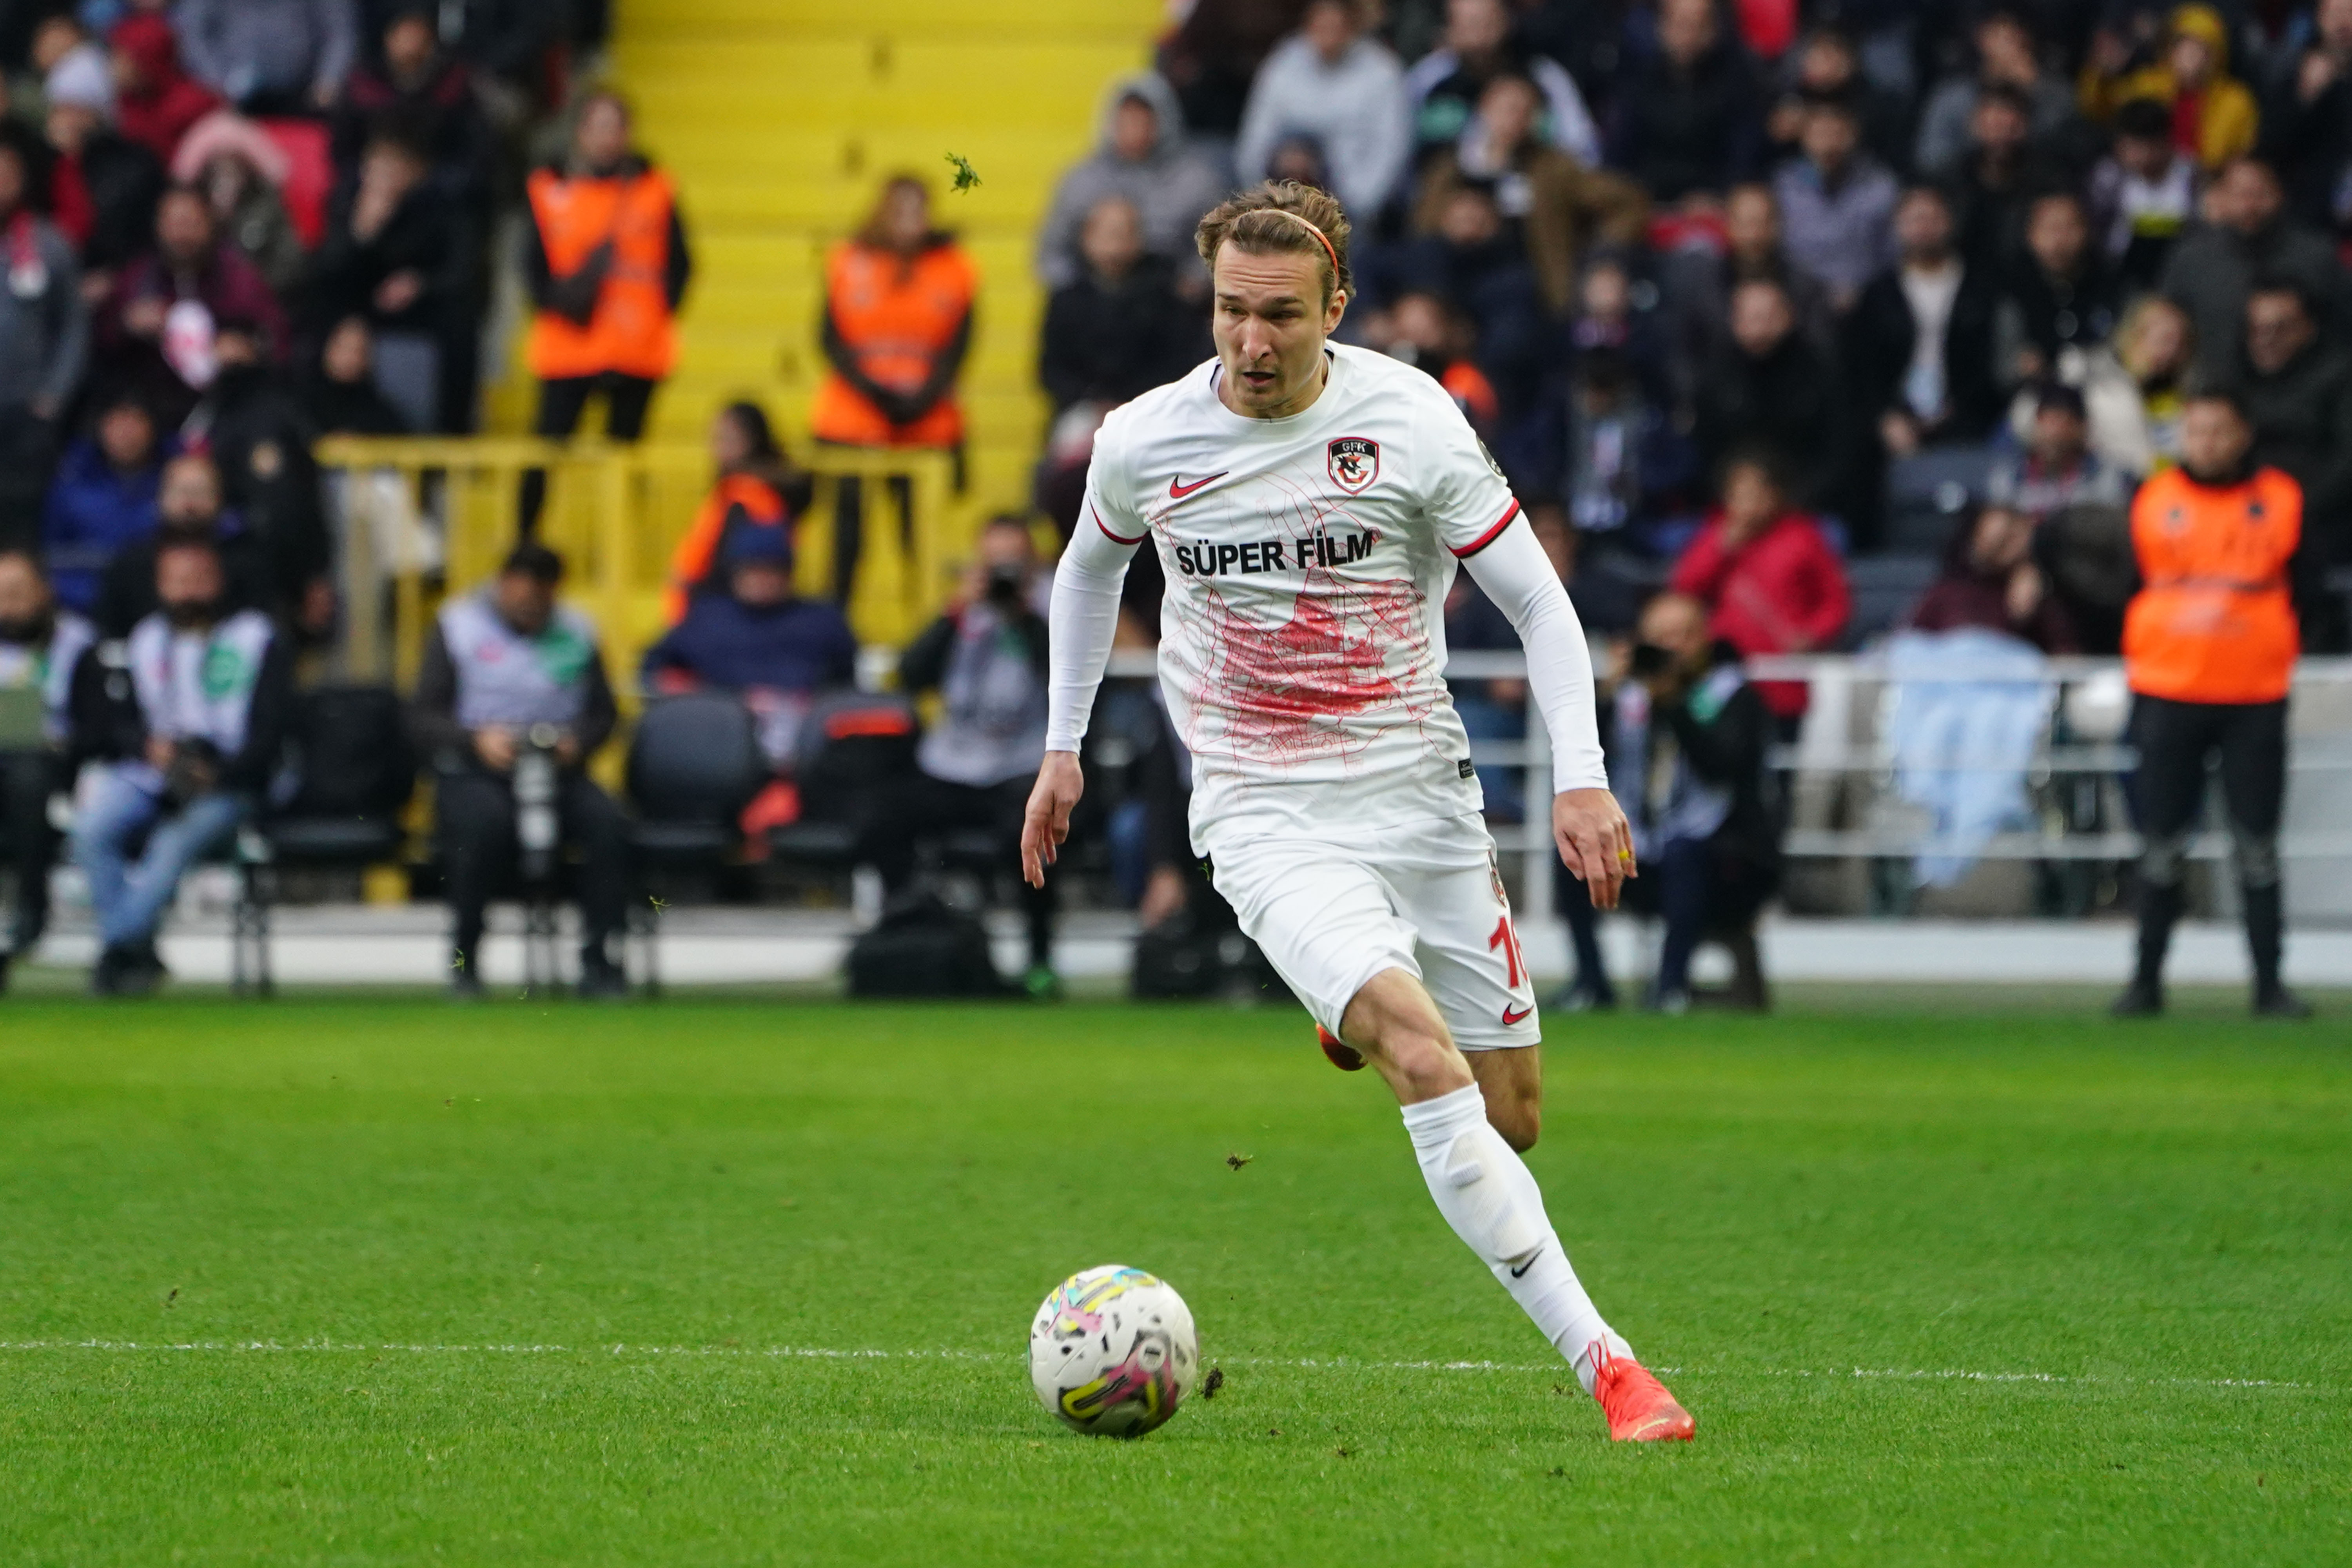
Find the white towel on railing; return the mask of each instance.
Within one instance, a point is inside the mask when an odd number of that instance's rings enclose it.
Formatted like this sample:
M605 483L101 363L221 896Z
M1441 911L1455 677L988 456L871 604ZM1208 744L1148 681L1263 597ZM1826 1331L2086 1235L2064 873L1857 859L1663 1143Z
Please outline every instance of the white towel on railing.
M1933 814L1937 848L1916 858L1915 877L1925 887L1948 887L1964 876L1994 835L2032 820L2025 787L2027 772L2046 730L2056 688L2041 652L2024 641L1990 630L1969 628L1940 633L1901 632L1886 645L1886 669L1895 693L1887 740L1899 795Z

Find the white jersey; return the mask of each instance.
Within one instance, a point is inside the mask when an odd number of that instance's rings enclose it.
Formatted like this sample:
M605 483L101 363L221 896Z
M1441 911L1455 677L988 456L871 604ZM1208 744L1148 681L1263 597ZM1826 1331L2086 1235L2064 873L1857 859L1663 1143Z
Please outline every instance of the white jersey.
M1518 513L1507 484L1448 394L1428 374L1373 352L1331 344L1328 384L1304 413L1274 421L1237 416L1218 399L1216 361L1111 413L1097 435L1082 529L1097 528L1118 545L1152 542L1167 578L1159 667L1172 721L1195 761L1195 847L1203 823L1259 816L1327 833L1477 812L1483 805L1465 736L1445 688L1443 608L1459 561L1486 546Z

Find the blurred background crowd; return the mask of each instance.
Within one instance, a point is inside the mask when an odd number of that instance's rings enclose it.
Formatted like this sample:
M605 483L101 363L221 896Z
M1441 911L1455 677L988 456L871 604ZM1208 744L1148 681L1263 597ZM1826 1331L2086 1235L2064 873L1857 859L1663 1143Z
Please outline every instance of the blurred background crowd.
M719 760L675 788L727 801L728 854L873 868L903 906L925 841L997 857L1042 750L1045 599L1054 528L1075 523L1093 430L1108 409L1208 357L1206 276L1191 241L1196 217L1234 184L1276 177L1326 187L1349 210L1360 289L1339 335L1415 363L1448 388L1508 475L1622 688L1634 643L1684 657L1687 689L1718 658L1842 650L1900 628L1986 631L2046 654L2113 654L2137 576L2126 518L2136 487L2177 459L2184 395L2227 386L2250 419L2255 458L2300 483L2305 510L2294 589L2306 650L2342 650L2352 531L2352 0L2154 5L2127 0L1192 0L1172 6L1153 68L1119 79L1054 194L1034 250L1046 300L1034 361L1050 408L1029 511L985 526L939 620L865 675L845 613L875 520L912 527L910 490L894 480L832 488L829 585L794 584L814 487L756 397L721 409L709 431L717 479L673 559L662 636L641 658L561 601L564 560L535 540L546 480L523 476L515 550L492 584L443 606L397 740L439 780L434 877L457 906L454 969L464 986L485 903L530 850L524 753L545 752L584 910L584 981L610 984L633 866L664 853L645 797L623 813L584 770L636 699L726 693L745 718L683 742ZM47 682L43 710L3 733L19 890L12 951L39 936L61 815L43 804L90 766L123 770L129 793L72 830L102 926L101 989L152 984L155 928L180 872L244 822L334 792L280 765L324 710L296 693L341 628L338 515L312 451L322 436L463 435L481 428L485 380L516 343L536 383L535 432L637 440L680 353L677 317L694 273L691 199L634 142L627 100L594 83L607 17L589 0L13 0L1 5L0 650ZM922 175L880 181L867 221L823 257L822 384L788 422L816 448L961 451L980 272ZM1104 725L1112 796L1088 824L1108 886L1151 925L1205 914L1180 830L1186 759L1148 700L1129 691ZM1746 772L1798 732L1804 687L1760 682ZM1455 650L1509 649L1510 628L1464 579L1445 610ZM1457 684L1475 740L1521 734L1517 682ZM1155 642L1160 578L1148 551L1129 579L1123 647ZM1783 809L1756 800L1734 812L1765 888ZM1033 988L1050 992L1051 895L1030 899ZM1522 815L1517 773L1482 768L1497 817ZM208 795L238 803L177 836L155 830Z

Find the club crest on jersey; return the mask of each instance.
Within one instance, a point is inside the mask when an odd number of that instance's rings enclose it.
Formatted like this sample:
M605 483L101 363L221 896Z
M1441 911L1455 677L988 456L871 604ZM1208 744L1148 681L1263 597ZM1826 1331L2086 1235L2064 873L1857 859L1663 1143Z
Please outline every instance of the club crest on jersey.
M1370 438L1349 437L1332 439L1328 443L1327 453L1328 467L1332 480L1344 490L1351 494L1360 493L1378 478L1380 464L1379 442Z

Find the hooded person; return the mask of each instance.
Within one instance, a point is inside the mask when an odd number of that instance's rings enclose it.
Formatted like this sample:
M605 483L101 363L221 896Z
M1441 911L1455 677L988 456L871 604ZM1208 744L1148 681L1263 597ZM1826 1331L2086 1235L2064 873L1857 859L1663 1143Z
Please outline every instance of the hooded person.
M1146 70L1118 79L1105 96L1098 117L1097 149L1063 175L1039 235L1037 274L1050 290L1078 281L1085 268L1078 245L1087 216L1107 196L1121 196L1134 207L1141 220L1145 252L1166 259L1177 268L1180 281L1195 286L1205 283L1207 274L1193 247L1192 232L1200 215L1223 197L1225 184L1214 160L1190 143L1175 91L1159 73Z
M2135 69L2119 69L2112 54L2104 59L2096 43L2079 79L2078 99L2084 116L2104 126L2125 102L2145 98L2164 105L2171 111L2174 143L2210 173L2253 149L2259 129L2260 110L2252 90L2229 73L2229 29L2221 13L2209 5L2190 4L2178 6L2169 16L2159 58Z
M116 119L122 134L169 163L186 132L222 104L221 98L186 72L171 23L160 15L142 14L126 16L109 36L117 91Z

